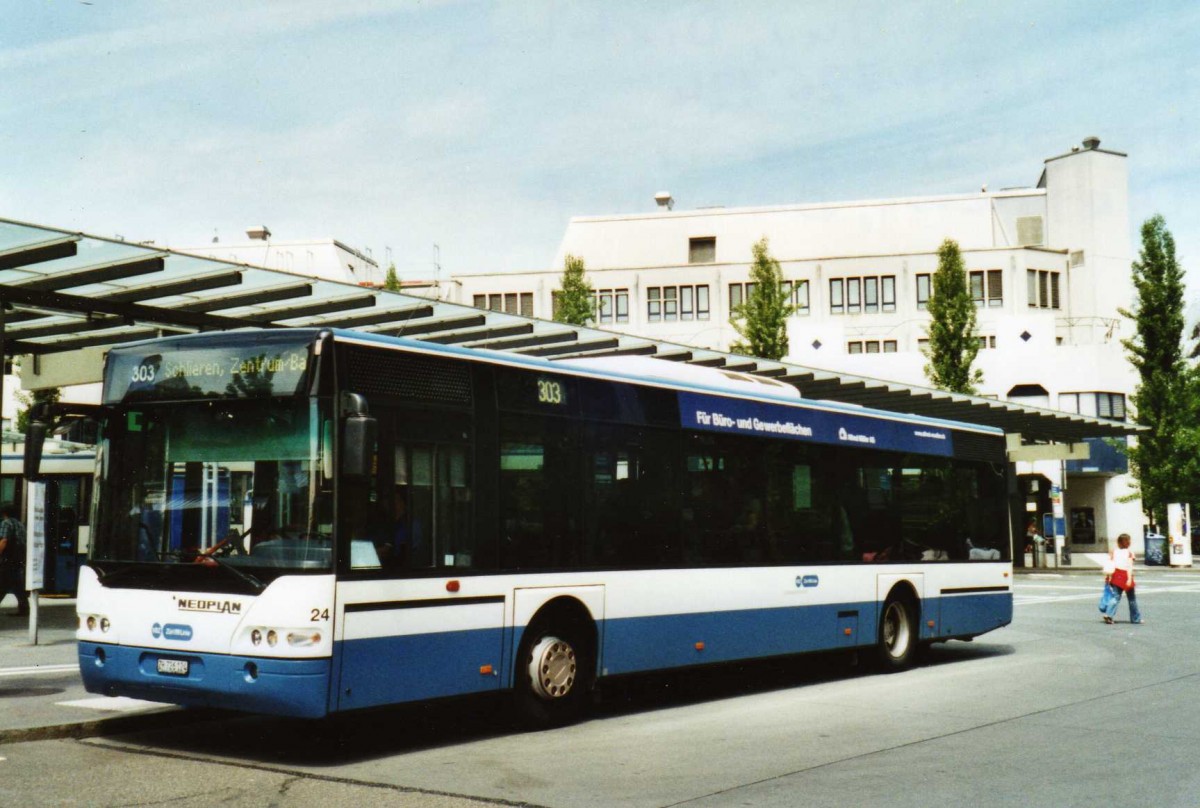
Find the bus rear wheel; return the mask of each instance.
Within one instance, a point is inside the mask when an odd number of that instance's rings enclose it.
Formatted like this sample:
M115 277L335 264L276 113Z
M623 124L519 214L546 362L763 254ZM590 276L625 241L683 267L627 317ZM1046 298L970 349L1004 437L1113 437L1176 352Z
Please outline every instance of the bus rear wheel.
M594 670L593 653L585 632L573 622L530 625L522 640L516 663L514 700L518 718L527 727L538 729L565 725L577 719L583 712L592 688Z
M882 612L879 631L878 656L881 667L886 671L899 671L910 667L916 660L918 647L917 606L913 599L900 595L891 595L885 603Z

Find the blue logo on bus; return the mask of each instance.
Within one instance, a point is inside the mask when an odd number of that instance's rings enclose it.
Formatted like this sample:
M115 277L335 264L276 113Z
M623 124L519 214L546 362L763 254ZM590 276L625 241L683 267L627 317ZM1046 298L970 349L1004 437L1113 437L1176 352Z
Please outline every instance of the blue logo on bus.
M802 576L797 576L795 582L796 588L808 588L817 587L819 584L819 577L816 575L804 575Z
M162 635L165 640L189 641L194 634L191 626L179 624L168 624L162 627ZM154 627L157 628L157 623ZM155 636L158 636L156 632Z
M151 630L152 636L156 639L160 638L162 634L162 628L161 624L156 622L152 626Z

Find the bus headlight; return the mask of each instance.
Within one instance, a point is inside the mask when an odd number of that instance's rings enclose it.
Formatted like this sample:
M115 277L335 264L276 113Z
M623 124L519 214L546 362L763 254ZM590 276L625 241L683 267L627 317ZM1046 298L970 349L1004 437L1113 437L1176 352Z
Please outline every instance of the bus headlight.
M262 632L258 629L253 629L250 634L250 638L253 645L256 646L260 645L262 641Z
M111 626L110 620L106 617L102 617L99 622L100 628L103 633L107 633Z
M97 623L96 617L93 615L88 615L86 619L86 627L88 631L94 631L96 627Z
M277 643L278 639L278 634L273 628L267 631L266 637L267 643L270 647L274 647Z

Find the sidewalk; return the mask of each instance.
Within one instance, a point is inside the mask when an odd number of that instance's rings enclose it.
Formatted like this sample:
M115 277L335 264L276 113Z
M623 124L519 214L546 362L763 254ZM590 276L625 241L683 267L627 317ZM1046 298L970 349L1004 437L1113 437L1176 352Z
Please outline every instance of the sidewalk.
M39 598L38 643L30 644L29 617L15 617L16 601L10 595L0 606L0 744L23 741L71 737L86 737L130 730L160 723L178 722L185 711L181 708L128 699L103 697L85 692L78 670L75 634L77 622L74 599L45 597Z
M1056 573L1071 574L1082 573L1099 575L1108 558L1107 553L1072 553L1070 564L1061 566L1014 567L1014 574L1049 574ZM1144 559L1140 555L1134 566L1135 571L1154 572L1158 571L1183 574L1200 573L1200 559L1189 567L1153 566L1146 565Z

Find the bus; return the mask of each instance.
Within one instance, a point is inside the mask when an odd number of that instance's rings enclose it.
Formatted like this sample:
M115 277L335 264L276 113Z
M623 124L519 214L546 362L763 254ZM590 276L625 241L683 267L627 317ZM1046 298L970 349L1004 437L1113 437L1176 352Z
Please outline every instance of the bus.
M993 428L808 400L781 380L642 357L550 360L335 329L300 328L178 336L116 347L107 355L99 422L92 542L78 588L78 658L88 692L308 718L399 703L505 691L530 724L551 727L577 718L598 680L645 672L840 649L875 653L885 669L905 669L928 643L975 637L1012 621L1011 548L1004 436Z
M45 554L41 595L75 596L77 575L81 560L85 560L89 545L91 488L95 467L95 446L58 438L51 438L45 442L39 477L45 484ZM24 434L5 432L5 448L0 454L0 504L12 505L25 523L29 523L23 472Z

